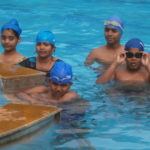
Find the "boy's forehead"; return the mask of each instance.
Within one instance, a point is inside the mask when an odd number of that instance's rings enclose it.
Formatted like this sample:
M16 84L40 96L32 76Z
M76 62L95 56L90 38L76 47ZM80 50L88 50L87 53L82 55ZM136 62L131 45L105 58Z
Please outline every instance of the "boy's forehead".
M12 29L7 29L3 31L2 35L12 35L13 34L14 36L14 33Z
M110 27L105 27L105 29L113 29L118 30L114 28L116 27L112 26L108 26Z
M109 27L106 27L103 29L108 30L120 32L113 26Z
M127 51L132 52L141 52L141 50L137 48L131 48Z
M51 84L59 85L63 85L64 86L70 85L70 83L67 83L63 84L65 83L60 83L50 80Z

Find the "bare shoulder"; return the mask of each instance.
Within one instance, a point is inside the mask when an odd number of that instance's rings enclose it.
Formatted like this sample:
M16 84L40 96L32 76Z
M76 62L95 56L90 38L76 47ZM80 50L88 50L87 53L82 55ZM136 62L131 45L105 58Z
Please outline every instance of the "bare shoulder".
M92 65L94 62L95 61L98 59L101 59L102 56L100 56L104 53L100 51L103 51L104 49L104 45L103 47L99 47L92 50L91 51L87 57L85 63L87 65Z
M3 53L0 53L0 58L3 58L4 54L3 56Z
M105 49L105 46L101 46L101 47L96 48L91 51L92 54L96 54L95 55L100 53L101 50L101 52L105 51L106 47Z
M42 85L41 86L37 86L29 89L24 90L23 92L26 93L44 93L48 91L47 87Z
M70 91L69 93L72 98L76 98L79 97L77 93L73 91Z
M70 91L64 95L61 101L64 102L70 101L74 99L79 97L77 93L73 91Z
M53 60L56 61L59 59L55 57L54 58L53 56Z
M69 99L73 99L79 97L77 93L73 91L69 91L66 95Z
M94 48L96 49L91 50L90 55L89 53L88 57L96 59L97 58L102 57L100 56L104 54L102 53L104 53L106 48L104 47L106 46L101 46L103 47Z

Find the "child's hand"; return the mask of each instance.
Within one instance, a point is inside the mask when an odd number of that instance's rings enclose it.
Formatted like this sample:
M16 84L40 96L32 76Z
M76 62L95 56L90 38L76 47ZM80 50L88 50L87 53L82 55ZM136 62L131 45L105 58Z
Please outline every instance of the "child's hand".
M121 64L125 62L126 55L125 52L122 52L117 54L115 62L118 64Z
M150 63L149 58L150 60L149 56L150 57L148 53L147 52L143 52L142 60L141 61L143 65L147 68L149 68Z

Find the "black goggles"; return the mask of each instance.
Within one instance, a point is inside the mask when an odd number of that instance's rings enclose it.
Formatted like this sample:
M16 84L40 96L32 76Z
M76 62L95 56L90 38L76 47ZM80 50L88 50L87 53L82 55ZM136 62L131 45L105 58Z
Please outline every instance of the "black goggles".
M126 55L127 58L133 58L133 57L137 58L141 58L143 54L144 53L137 53L127 52Z

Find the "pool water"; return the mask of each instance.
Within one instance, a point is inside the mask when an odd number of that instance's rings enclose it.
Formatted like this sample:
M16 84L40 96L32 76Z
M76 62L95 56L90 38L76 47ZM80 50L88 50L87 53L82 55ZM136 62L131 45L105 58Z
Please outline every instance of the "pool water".
M8 0L6 1L0 1L0 21L1 25L12 18L17 18L23 30L22 36L22 40L17 49L21 53L27 57L36 55L35 50L35 37L38 31L44 29L48 29L55 33L57 47L54 56L59 58L69 63L73 66L74 76L74 83L71 89L78 92L82 100L81 100L61 106L66 109L62 114L62 120L58 123L49 124L39 131L15 142L5 145L0 147L3 150L27 150L31 149L40 150L72 150L76 149L81 150L150 150L150 99L149 84L145 87L131 87L127 89L116 83L111 83L100 85L96 85L95 82L98 73L85 67L84 62L85 58L92 49L105 44L105 40L103 34L104 29L103 24L104 20L110 16L117 15L124 19L125 23L125 31L120 42L124 44L131 38L136 37L140 38L145 44L146 51L150 52L150 42L149 38L150 34L150 20L149 13L150 1L146 0L107 0L103 1L97 0L42 0L43 1L35 0L26 1L16 0ZM1 93L0 98L0 105L3 105L8 102Z

